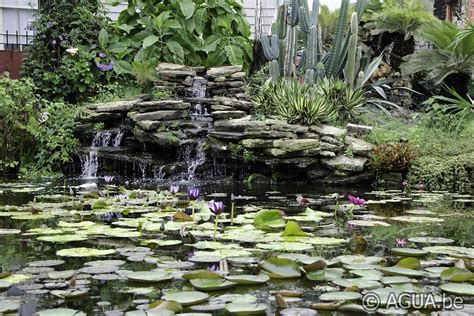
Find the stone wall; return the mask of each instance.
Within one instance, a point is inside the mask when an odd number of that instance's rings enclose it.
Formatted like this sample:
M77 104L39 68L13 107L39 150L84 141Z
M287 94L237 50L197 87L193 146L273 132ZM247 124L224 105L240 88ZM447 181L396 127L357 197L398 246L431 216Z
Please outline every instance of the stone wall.
M371 180L374 175L365 168L373 146L357 137L370 132L371 128L349 124L345 129L328 126L306 126L291 124L276 119L256 120L250 115L252 104L244 93L245 81L241 67L234 66L206 69L162 63L157 69L160 79L156 85L174 88L177 98L162 100L141 99L90 105L80 115L80 123L75 131L82 143L82 152L90 151L91 141L98 132L93 130L97 123L102 123L106 130L122 131L124 138L113 148L109 145L96 149L102 158L123 163L146 162L146 173L155 173L158 168L161 177L168 178L187 177L192 169L199 177L222 176L231 176L242 178L249 174L258 174L278 180L324 181L334 183L351 183ZM204 152L210 159L202 159Z

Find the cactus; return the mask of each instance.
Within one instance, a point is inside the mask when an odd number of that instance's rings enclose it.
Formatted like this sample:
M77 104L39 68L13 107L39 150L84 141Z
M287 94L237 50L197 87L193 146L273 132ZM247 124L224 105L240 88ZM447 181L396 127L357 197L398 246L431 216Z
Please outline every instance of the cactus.
M362 87L364 83L364 79L365 75L363 71L360 71L358 75L356 86L357 89L362 88Z
M278 9L276 21L275 22L272 26L272 32L273 34L277 34L279 35L279 39L282 40L286 37L287 33L287 21L288 9L288 5L281 5Z
M316 66L316 70L315 74L316 82L317 82L325 78L326 76L325 67L323 63L321 62L319 62Z
M351 32L348 51L348 55L346 65L345 73L346 81L352 89L354 87L356 72L357 71L356 67L360 62L360 58L357 62L357 56L358 46L357 48L358 40L358 21L357 14L358 13L354 12L351 17L351 21L350 28Z
M327 74L330 76L337 77L338 75L339 69L345 58L345 54L343 54L345 44L344 39L346 36L346 30L345 26L348 12L349 8L349 0L342 0L334 38L333 44L327 63Z
M306 51L305 68L308 70L314 70L311 72L305 71L305 80L311 80L307 82L314 82L314 78L316 73L316 65L320 62L321 56L321 50L320 29L318 23L319 10L320 4L319 0L314 0L313 2L311 19L310 19L304 6L300 7L300 24L302 29L306 34L306 38L305 45Z
M316 75L316 71L313 69L307 69L304 76L304 83L306 83L310 84L315 83Z
M269 71L270 76L272 80L273 81L275 82L279 80L281 75L280 72L280 66L278 60L271 60L268 65Z
M278 59L280 56L280 42L279 38L277 34L273 34L271 37L271 43L266 35L261 38L261 41L265 57L269 60L269 72L271 77L273 81L278 81L281 75L280 74L281 71Z

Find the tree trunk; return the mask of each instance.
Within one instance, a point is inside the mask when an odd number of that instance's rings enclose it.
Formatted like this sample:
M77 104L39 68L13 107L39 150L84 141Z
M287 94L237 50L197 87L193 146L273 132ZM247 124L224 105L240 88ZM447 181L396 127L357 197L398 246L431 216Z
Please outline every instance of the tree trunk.
M399 33L394 33L395 39L394 37L393 47L390 56L390 63L394 71L400 71L400 66L403 61L404 57L411 54L415 52L415 41L413 36L406 40L405 39L405 34Z

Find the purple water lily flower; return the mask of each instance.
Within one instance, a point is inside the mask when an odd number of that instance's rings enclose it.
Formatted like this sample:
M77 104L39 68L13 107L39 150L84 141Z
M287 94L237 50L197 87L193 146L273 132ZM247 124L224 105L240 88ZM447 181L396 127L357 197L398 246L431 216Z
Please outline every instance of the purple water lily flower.
M99 54L98 54L100 58L105 58L108 56L103 52L99 52Z
M169 192L173 194L175 194L179 192L179 186L175 185L171 185L169 189Z
M418 190L424 190L426 188L425 184L421 183L419 183L415 185L415 188Z
M408 189L409 185L408 180L404 180L402 183L402 186L404 190L407 189Z
M349 195L348 198L349 202L354 205L358 206L362 206L366 204L366 200L359 197L356 197L352 195Z
M114 180L114 176L104 176L104 179L106 183L110 183Z
M347 226L348 229L351 230L355 229L356 227L357 226L351 223L348 223Z
M198 198L200 194L200 190L197 188L189 188L188 191L188 198L191 200L197 200L197 198Z
M209 267L208 268L209 271L216 272L220 271L220 268L218 264L214 264Z
M211 211L214 215L219 215L223 212L224 208L224 203L222 202L209 202L208 205Z
M52 45L56 45L57 41L56 40L52 40L51 43Z
M408 243L408 241L404 239L398 238L396 240L397 247L402 247L402 248L406 246Z

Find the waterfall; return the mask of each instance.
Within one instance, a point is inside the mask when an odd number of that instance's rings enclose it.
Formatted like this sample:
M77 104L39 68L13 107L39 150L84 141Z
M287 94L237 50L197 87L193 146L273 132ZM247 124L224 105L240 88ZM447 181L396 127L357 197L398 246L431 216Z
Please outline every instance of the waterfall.
M154 179L157 180L164 180L164 179L166 175L164 171L165 165L155 168L154 173Z
M124 134L122 131L118 131L114 138L112 131L99 131L95 133L95 134L91 142L91 146L88 148L88 153L84 154L79 157L81 165L81 178L86 179L90 179L97 178L97 173L99 165L98 158L99 149L103 147L108 147L112 145L114 147L119 147L121 143Z
M149 165L149 163L145 162L139 162L138 165L139 168L141 173L141 179L146 179L146 175L147 169Z
M194 157L191 158L188 165L188 180L194 180L195 176L195 172L197 168L205 163L206 159L206 155L203 148L205 143L203 139L201 139L195 144L194 153Z

